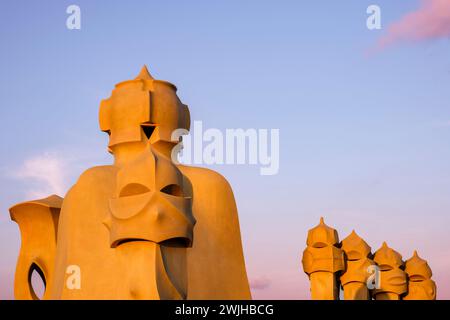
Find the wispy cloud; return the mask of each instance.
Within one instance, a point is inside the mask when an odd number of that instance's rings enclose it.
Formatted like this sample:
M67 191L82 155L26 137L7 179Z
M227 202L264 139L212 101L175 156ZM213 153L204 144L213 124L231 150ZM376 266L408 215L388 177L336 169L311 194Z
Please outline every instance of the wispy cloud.
M250 288L256 290L263 290L269 287L271 283L270 279L264 276L259 276L261 277L257 277L250 280Z
M410 12L405 15L397 21L391 24L388 28L387 33L380 38L376 46L375 51L379 51L396 44L410 42L418 42L446 38L450 38L450 0L422 0L421 5L416 11Z
M12 179L20 183L24 197L28 200L42 198L54 194L64 197L70 186L74 184L81 173L92 166L108 164L111 162L111 157L104 149L103 145L93 144L78 148L61 146L52 148L30 156L18 164L10 164L1 168L2 177Z
M64 195L67 189L67 164L63 157L54 152L45 152L45 153L26 159L20 167L16 169L16 173L13 174L13 177L27 182L30 187L26 192L27 198L32 199L47 197L52 194Z

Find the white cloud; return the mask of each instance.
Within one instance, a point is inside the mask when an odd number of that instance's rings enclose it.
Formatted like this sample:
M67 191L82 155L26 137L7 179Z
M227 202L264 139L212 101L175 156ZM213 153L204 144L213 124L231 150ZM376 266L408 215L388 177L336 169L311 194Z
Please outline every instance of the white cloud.
M25 160L23 164L16 170L14 177L21 180L26 181L29 187L26 191L26 197L29 199L34 199L46 197L52 194L62 195L63 197L67 189L67 174L66 176L67 164L63 157L56 153L47 152L41 155L37 155Z
M20 165L9 165L1 169L4 177L8 177L20 182L24 197L28 200L43 198L48 196L54 194L64 197L70 186L74 184L81 173L92 166L108 164L111 162L111 156L106 152L102 146L95 145L91 146L85 146L82 148L75 148L59 147L57 151L48 151L35 154L26 159Z

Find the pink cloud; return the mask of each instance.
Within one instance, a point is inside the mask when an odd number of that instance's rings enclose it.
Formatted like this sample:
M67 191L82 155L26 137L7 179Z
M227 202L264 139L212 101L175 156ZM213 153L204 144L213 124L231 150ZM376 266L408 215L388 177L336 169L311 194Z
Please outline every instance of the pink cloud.
M405 42L416 42L446 38L450 38L450 0L422 0L420 8L418 10L408 13L399 20L389 26L386 34L380 38L377 44L377 49L380 50L395 44Z
M251 289L256 290L263 290L269 287L271 283L271 282L267 277L263 276L255 278L251 280L250 281L250 285Z

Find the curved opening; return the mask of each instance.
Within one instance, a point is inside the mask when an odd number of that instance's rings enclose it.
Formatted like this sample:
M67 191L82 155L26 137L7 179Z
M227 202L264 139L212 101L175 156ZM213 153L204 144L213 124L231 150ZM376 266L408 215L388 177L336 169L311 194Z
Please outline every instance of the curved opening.
M137 238L121 238L123 239L119 239L113 242L111 245L112 248L115 248L123 244L129 243L132 242L151 242L148 240Z
M315 242L312 246L312 247L317 248L323 248L328 246L328 244L324 242Z
M379 264L378 266L381 272L382 271L389 271L393 269L393 267L389 265L385 264Z
M409 277L409 280L412 282L421 282L426 280L426 278L424 276L420 275L413 275Z
M28 275L28 281L31 295L34 300L39 300L43 299L45 293L46 287L46 281L45 276L41 268L35 263L33 263L30 267Z
M137 183L131 183L122 188L122 189L120 192L119 197L124 197L142 194L150 191L147 187L141 184Z
M160 245L170 247L185 247L183 248L189 247L191 246L191 242L190 239L183 237L176 237L178 238L174 238L166 240L161 242Z
M170 195L180 197L184 196L183 195L182 189L179 185L175 184L170 184L161 189L161 192Z
M162 246L173 247L182 247L186 248L191 246L191 240L187 238L183 237L175 237L177 238L172 238L161 242L158 244ZM123 238L117 240L112 243L111 248L115 248L123 244L129 243L132 242L152 242L152 241L144 239L136 238Z
M149 141L156 127L155 124L149 123L144 123L140 125L144 133Z

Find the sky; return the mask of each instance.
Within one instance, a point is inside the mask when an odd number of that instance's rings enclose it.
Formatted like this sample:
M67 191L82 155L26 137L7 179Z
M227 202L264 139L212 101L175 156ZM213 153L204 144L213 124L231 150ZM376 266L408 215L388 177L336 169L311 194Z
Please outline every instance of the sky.
M0 11L0 153L0 299L13 299L14 269L20 246L18 226L10 220L8 208L17 202L43 197L53 193L63 196L81 173L92 166L111 163L113 158L106 152L107 136L98 129L98 110L101 99L108 98L116 82L134 78L145 63L155 78L167 80L177 85L179 98L189 106L192 120L202 121L205 128L280 129L280 167L277 175L263 176L256 165L214 165L210 167L224 175L233 187L238 209L247 270L254 299L309 299L309 283L300 263L308 229L316 225L322 215L327 224L337 229L342 240L354 229L376 251L384 240L407 260L415 249L430 263L438 289L438 299L450 299L450 123L450 3L446 0L400 1L376 0L322 1L105 1L32 1L17 0L2 3ZM73 3L81 8L81 30L68 30L66 8ZM381 10L381 29L368 30L366 23L368 5L377 4Z

